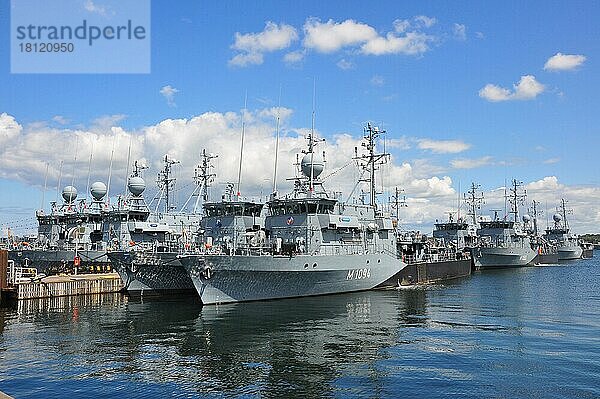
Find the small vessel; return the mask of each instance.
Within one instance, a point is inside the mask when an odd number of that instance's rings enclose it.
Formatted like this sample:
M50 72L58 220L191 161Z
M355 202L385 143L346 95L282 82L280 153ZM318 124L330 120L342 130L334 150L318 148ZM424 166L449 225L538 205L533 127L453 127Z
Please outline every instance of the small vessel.
M465 246L465 241L470 242L470 235L461 233L466 232L466 226L457 226L463 224L453 222L453 213L449 212L449 223L437 223L434 232L434 237L429 237L418 231L404 231L400 229L399 209L408 206L405 197L400 200L399 191L396 187L395 195L390 198L392 208L396 210L394 225L397 230L397 248L407 266L394 276L383 283L382 287L394 287L409 285L433 283L471 275L471 259L469 251Z
M398 235L397 245L403 260L408 265L390 279L381 285L383 287L433 283L467 276L471 274L471 259L470 252L464 248L458 249L451 245L446 245L445 240L428 237L418 232L403 232Z
M406 266L396 249L396 237L391 218L379 210L376 203L375 174L378 165L385 163L389 155L375 153L375 139L384 132L368 124L364 136L367 154L359 156L356 150L356 159L368 176L362 179L370 184L370 204L343 203L325 191L319 178L324 169L324 158L315 152L318 141L314 136L314 129L308 136L308 147L299 165L300 172L294 179L294 191L281 199L274 190L268 203L264 229L248 232L249 241L232 240L228 246L211 244L211 251L204 254L182 256L181 261L191 276L203 304L211 304L322 295L373 289L396 274Z
M497 210L496 209L493 221L481 221L477 234L479 238L479 246L472 251L475 266L476 270L497 268L520 267L534 264L537 252L533 250L530 239L527 233L522 230L518 216L518 205L524 203L525 195L519 192L519 187L523 184L513 178L511 193L508 198L511 204L511 212L513 216L513 220L499 219Z
M566 200L562 198L558 210L558 212L553 215L554 227L546 229L544 236L545 239L552 244L556 245L558 252L558 260L573 260L580 259L583 253L583 249L579 244L577 236L571 233L567 220Z
M593 258L594 254L594 244L589 242L581 241L580 240L580 245L582 249L582 258L584 259L588 259Z

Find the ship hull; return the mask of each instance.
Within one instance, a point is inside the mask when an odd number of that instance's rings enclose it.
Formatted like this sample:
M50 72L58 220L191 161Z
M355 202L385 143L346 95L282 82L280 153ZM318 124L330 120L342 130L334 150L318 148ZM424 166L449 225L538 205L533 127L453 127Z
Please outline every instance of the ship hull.
M559 261L559 255L556 251L556 253L552 253L538 254L535 260L535 264L546 265L553 264L557 264Z
M117 251L108 253L108 256L122 280L124 284L124 291L133 296L166 295L195 295L196 293L193 283L178 258L176 252L153 253Z
M33 267L37 269L38 273L44 273L49 275L68 272L74 270L74 259L77 253L73 250L13 250L9 251L9 260L14 261L17 266L24 267ZM110 270L111 264L107 256L105 251L79 250L77 254L81 261L77 271L81 273L90 272L105 272Z
M573 260L580 259L582 256L583 250L581 247L577 246L574 246L570 247L559 247L558 250L559 260Z
M473 257L475 268L478 270L502 268L508 268L529 266L534 264L537 253L530 248L525 247L521 248L484 247L473 250Z
M588 259L593 258L594 254L594 249L592 248L586 248L582 249L582 256L580 256L584 259Z
M291 257L277 256L232 256L216 255L201 257L184 257L182 261L191 278L204 305L298 297L324 295L373 289L403 269L407 265L395 257L383 254L369 254L346 256L316 256L304 255Z
M385 288L396 287L404 285L410 285L434 283L469 276L472 269L472 262L470 258L465 259L441 261L435 262L421 262L408 264L407 266L391 278L382 283L378 288Z

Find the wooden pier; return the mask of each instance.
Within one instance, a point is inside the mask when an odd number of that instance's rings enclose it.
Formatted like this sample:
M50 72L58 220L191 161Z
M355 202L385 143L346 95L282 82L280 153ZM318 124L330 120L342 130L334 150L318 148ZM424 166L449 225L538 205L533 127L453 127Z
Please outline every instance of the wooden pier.
M59 275L33 279L12 284L7 279L7 270L8 264L7 255L7 251L0 251L0 303L9 300L19 300L84 295L119 292L124 286L117 273L92 274L74 275Z
M23 283L16 285L16 299L23 299L46 298L64 296L83 295L119 292L123 287L122 281L117 273L110 273L106 274L93 274L79 275L57 276L51 276L43 278L39 282Z

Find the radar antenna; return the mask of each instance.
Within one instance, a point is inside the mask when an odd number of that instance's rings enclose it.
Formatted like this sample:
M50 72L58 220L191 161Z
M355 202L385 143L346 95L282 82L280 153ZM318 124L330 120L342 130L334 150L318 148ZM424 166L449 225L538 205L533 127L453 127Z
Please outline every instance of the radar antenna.
M468 215L473 219L473 224L477 225L477 211L481 209L481 205L485 204L483 192L477 193L481 186L473 182L472 182L471 186L467 193L464 194L464 201L468 208Z
M510 212L513 216L513 220L516 224L518 221L518 211L519 205L525 205L526 195L526 190L521 188L524 183L513 178L512 182L512 186L509 191L510 192L508 200L511 206L511 210Z
M370 204L377 212L376 196L377 196L375 176L378 165L382 165L386 163L389 158L389 154L384 152L382 153L376 153L375 149L376 139L387 132L385 130L381 130L377 127L372 126L371 123L367 123L367 125L364 129L363 137L364 141L360 144L367 150L367 154L358 155L358 148L355 147L355 158L360 166L362 166L364 170L368 171L368 177L359 180L369 184L369 190Z
M533 219L533 227L534 235L538 237L538 222L537 220L538 216L543 214L543 210L537 209L540 204L540 202L535 200L532 200L532 205L530 211L532 213Z
M211 172L214 167L210 162L219 156L211 153L207 154L204 148L201 155L201 163L195 168L193 180L197 186L195 190L196 201L194 206L193 213L197 213L200 198L202 198L202 203L208 202L208 191L210 186L217 174ZM201 193L197 192L200 188Z
M176 207L171 204L171 200L170 198L171 192L174 188L176 180L172 175L172 169L173 165L181 163L179 161L169 158L168 155L165 155L164 160L164 168L158 173L157 180L157 184L161 192L165 194L165 212L167 213Z
M405 189L400 189L397 187L395 187L394 194L390 197L390 201L392 209L395 210L395 214L396 222L399 223L399 212L400 208L404 208L409 206L408 205L406 201L406 196L404 195L401 196L401 193L404 193Z

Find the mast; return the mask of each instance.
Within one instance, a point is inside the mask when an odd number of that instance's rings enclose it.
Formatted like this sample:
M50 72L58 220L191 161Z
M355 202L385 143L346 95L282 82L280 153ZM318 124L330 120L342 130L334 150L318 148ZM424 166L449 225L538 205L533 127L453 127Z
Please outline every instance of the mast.
M45 195L47 188L47 183L49 168L49 164L50 163L46 162L46 168L44 184L44 188L42 193L42 197L40 210L42 210L43 212L45 199Z
M199 192L196 201L193 212L196 213L198 208L198 204L201 197L203 204L208 201L208 190L211 183L213 182L216 175L215 173L211 173L211 169L215 167L211 164L211 160L218 157L218 155L214 155L211 153L207 154L204 148L201 155L202 160L195 170L194 181L199 186L201 190L201 195Z
M401 196L400 194L404 192L404 189L400 189L397 187L395 187L394 194L390 199L391 199L391 205L392 207L395 211L395 215L397 223L399 224L399 209L404 207L408 207L408 205L406 201L406 197L405 195Z
M129 174L129 166L131 155L132 136L130 136L130 139L128 149L128 153L126 167L125 181L125 185L124 192L127 193L128 182Z
M519 188L523 186L523 182L512 179L512 186L510 192L509 201L511 206L511 210L510 212L513 216L513 220L516 224L518 221L518 209L519 205L524 205L526 197L526 190L519 191Z
M110 190L112 174L113 159L114 155L114 151L116 139L116 136L113 140L113 145L112 147L110 161L108 178L107 191L106 198L109 203L110 203Z
M280 134L279 130L280 126L280 119L281 97L281 84L280 86L279 97L277 114L276 121L276 138L275 149L274 170L272 192L274 195L277 191L277 172L278 162L279 142Z
M63 160L60 161L59 170L59 176L57 184L56 199L56 203L58 203L60 188L61 184L62 176Z
M176 179L171 176L172 166L179 163L179 161L173 159L169 159L168 155L165 155L164 160L164 167L158 174L157 179L157 183L160 189L165 192L165 196L166 200L165 205L165 213L171 212L169 211L175 207L170 204L170 195L171 191L174 187Z
M357 155L354 158L364 163L364 167L369 173L369 177L361 180L369 183L369 192L370 204L377 212L376 196L377 196L375 176L377 168L377 165L384 165L389 157L389 153L375 153L375 143L377 138L387 131L372 126L371 123L367 123L367 125L364 129L364 133L362 146L366 148L367 154L359 156ZM355 155L358 152L356 147L355 149Z
M315 101L316 95L316 78L313 78L313 95L312 110L311 127L311 131L309 141L309 151L311 155L311 160L310 158L311 166L309 180L309 195L311 195L314 190L314 159L313 144L315 125L315 111L316 99Z
M539 201L533 200L532 201L532 205L533 221L534 235L538 237L538 226L537 221L538 213L541 213L541 211L538 211L538 205L540 204Z
M481 209L481 206L484 202L484 197L483 193L478 194L477 192L481 185L472 182L471 186L467 193L464 194L464 200L468 208L468 215L470 215L473 221L473 224L476 225L477 224L477 220L476 213L477 215L477 210Z
M241 140L240 149L239 168L238 172L237 191L238 198L241 194L241 188L240 190L241 182L242 171L243 153L244 144L245 130L245 116L247 105L247 91L246 93L244 103L244 108L242 111L242 127Z
M89 161L88 162L88 172L87 179L86 194L86 198L88 198L89 200L90 192L90 187L91 171L91 167L93 155L94 142L92 140L91 144Z
M561 201L559 208L559 212L562 213L564 229L568 231L569 227L567 219L567 214L571 214L572 210L571 209L567 209L566 204L567 206L568 201L563 198Z

